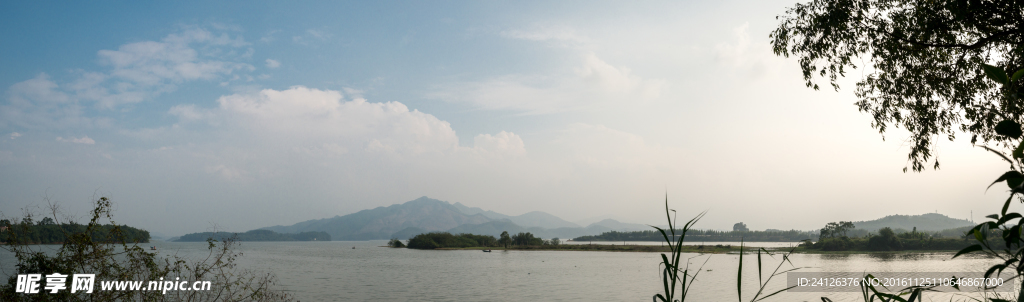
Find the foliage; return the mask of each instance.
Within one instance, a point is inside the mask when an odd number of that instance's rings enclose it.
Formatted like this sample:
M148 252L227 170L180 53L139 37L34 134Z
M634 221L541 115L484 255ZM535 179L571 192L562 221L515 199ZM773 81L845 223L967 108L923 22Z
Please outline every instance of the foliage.
M296 234L285 234L267 230L252 230L244 233L212 232L192 233L181 236L176 242L200 242L205 241L209 238L213 238L219 241L223 241L230 238L237 241L331 241L331 236L325 232L304 232Z
M540 238L533 237L535 236L529 232L521 232L515 235L512 235L511 240L513 245L520 246L532 246L543 245L544 241Z
M112 235L116 228L127 242L144 243L149 242L150 236L148 231L143 230L123 225L117 226L110 224L95 226L91 229L87 226L71 222L57 225L51 217L45 217L36 224L31 224L31 219L24 219L19 223L15 223L11 230L0 239L0 243L5 242L11 237L16 237L17 242L29 244L59 244L65 242L68 238L68 234L75 234L89 232L91 238L100 241L115 241L120 239Z
M681 259L685 238L692 227L707 212L702 212L685 224L677 234L676 223L672 216L673 211L668 206L668 200L666 195L666 215L668 223L668 230L652 226L661 234L663 239L668 245L671 255L661 254L662 262L659 266L662 270L662 280L664 293L655 294L651 299L656 302L686 301L688 292L702 270L703 264L694 271L689 270L689 259ZM794 250L782 254L782 260L776 268L766 278L762 271L762 256L774 257L775 255L761 247L757 252L758 289L750 301L760 301L795 287L795 285L781 289L771 293L764 292L768 284L773 278L800 268L795 267L787 270L781 270L784 264L788 263L792 265L788 258ZM742 302L742 289L743 259L744 251L741 243L739 254L739 261L737 277L737 296ZM686 261L686 266L681 268L681 261Z
M507 231L503 231L500 235L499 243L502 247L507 248L511 245L512 241Z
M192 260L175 257L161 259L129 240L122 228L112 221L111 202L104 196L96 201L89 222L80 233L73 228L61 230L65 239L60 248L50 253L32 249L31 242L21 235L32 230L32 214L26 215L19 223L10 225L10 231L1 233L5 241L3 248L14 254L17 261L17 272L8 278L7 283L0 285L0 301L274 301L291 300L286 294L270 289L276 280L272 275L237 269L233 261L242 254L233 250L234 241L225 241L218 246L213 240L209 240L209 255L204 259ZM95 274L94 292L90 293L79 292L72 294L68 289L54 294L44 291L31 295L15 293L16 274L51 274L55 273L69 275L78 274ZM101 281L156 281L166 279L171 280L210 281L213 286L210 291L169 291L165 294L159 291L109 291L97 290ZM51 204L52 219L56 219L59 212L57 207ZM107 225L111 226L108 232L101 232Z
M855 228L854 224L849 221L841 221L839 222L829 222L825 227L820 230L819 235L819 240L822 240L826 238L846 237L848 231Z
M417 249L457 248L474 247L485 247L496 246L498 242L493 236L468 234L464 234L454 235L447 232L432 232L417 235L410 239L408 244L408 248Z
M903 244L890 228L884 228L879 231L878 236L873 236L868 239L868 249L876 251L897 251L903 249Z
M402 248L406 247L404 243L400 240L396 238L391 238L393 239L390 239L387 245L388 247L397 248Z
M671 251L670 255L661 254L662 263L658 266L662 269L663 292L653 296L651 300L664 302L677 301L681 301L685 302L688 291L694 281L701 271L702 266L692 273L689 269L689 259L681 259L683 243L687 233L691 228L705 213L701 213L689 221L680 229L677 236L676 222L671 215L674 210L669 209L668 204L668 199L666 194L665 206L668 225L667 231L662 228L651 226L656 229L668 246ZM686 266L681 268L681 260L686 262ZM680 289L678 293L676 291L677 287Z
M545 243L552 245L556 245L556 246L561 244L561 242L559 238L557 237L555 237L550 239Z
M865 71L856 88L858 110L872 115L874 127L884 134L890 126L905 129L910 133L908 160L913 171L922 171L933 154L934 138L943 135L952 140L956 131L972 134L971 142L991 142L1014 148L1009 145L1014 136L999 135L1001 126L1019 130L1024 112L1024 103L1017 101L1020 73L994 72L998 69L1017 70L1024 66L1023 2L982 0L956 1L843 0L830 1L816 0L789 8L771 35L774 52L778 55L798 57L807 87L819 88L813 81L816 75L827 79L834 89L839 89L838 78L844 77L850 69L862 67ZM939 161L935 159L932 167L939 168ZM984 67L985 63L1002 67ZM985 81L987 75L996 81Z
M733 229L734 232L745 232L749 231L747 225L742 222L741 222L734 224Z

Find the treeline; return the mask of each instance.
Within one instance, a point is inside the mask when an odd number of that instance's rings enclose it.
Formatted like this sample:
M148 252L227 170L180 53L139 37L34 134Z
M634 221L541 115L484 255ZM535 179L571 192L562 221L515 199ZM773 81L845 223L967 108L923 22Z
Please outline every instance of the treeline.
M960 238L946 238L923 232L897 232L889 228L883 228L876 234L869 233L865 236L859 237L838 236L821 238L817 243L808 241L801 244L801 248L813 249L825 251L894 251L917 250L959 250L977 242L972 237L960 236Z
M795 242L819 237L815 232L792 230L786 231L778 230L756 231L729 231L707 230L687 230L685 241L690 242L708 241L712 242L719 241L737 242L741 241L754 242ZM653 230L645 231L622 232L614 231L606 232L599 235L585 236L578 237L572 240L579 241L664 241L664 237L660 232ZM676 234L682 233L681 230L677 230Z
M497 246L497 241L496 237L485 235L461 234L455 235L445 232L431 232L417 235L410 239L407 248L420 249L453 248L476 247L488 247Z
M279 233L268 230L253 230L243 233L219 232L211 232L193 233L181 236L175 242L201 242L211 238L215 240L222 241L230 239L238 241L331 241L331 236L325 232L304 232L296 234Z
M87 233L88 226L74 223L55 224L50 220L45 219L40 224L24 223L11 224L5 220L0 222L0 243L18 242L24 244L59 244L67 241L68 236ZM105 225L95 225L89 235L92 240L97 242L136 243L145 243L150 241L150 235L148 231L123 225L117 226L109 224Z
M506 231L501 234L500 239L493 236L485 235L477 235L464 233L456 235L446 232L431 232L417 235L410 239L407 248L420 249L455 248L478 247L495 247L526 246L559 245L559 238L553 238L549 240L545 240L536 237L529 232L523 232L510 236ZM397 241L400 245L401 242L393 238L392 243ZM388 246L393 246L390 242Z

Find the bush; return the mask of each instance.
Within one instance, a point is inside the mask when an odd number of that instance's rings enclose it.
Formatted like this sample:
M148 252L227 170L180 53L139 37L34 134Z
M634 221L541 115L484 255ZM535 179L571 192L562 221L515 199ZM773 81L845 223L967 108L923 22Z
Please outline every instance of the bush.
M854 248L854 244L849 237L844 236L837 238L827 238L819 241L817 245L824 251L842 251L849 250Z
M434 232L430 233L420 234L410 238L408 248L419 249L454 248L474 247L483 246L494 246L497 241L493 236L466 234L453 235L446 232Z
M902 244L891 228L886 227L879 230L879 234L876 236L872 236L868 241L868 249L876 251L895 251L902 250L903 248Z

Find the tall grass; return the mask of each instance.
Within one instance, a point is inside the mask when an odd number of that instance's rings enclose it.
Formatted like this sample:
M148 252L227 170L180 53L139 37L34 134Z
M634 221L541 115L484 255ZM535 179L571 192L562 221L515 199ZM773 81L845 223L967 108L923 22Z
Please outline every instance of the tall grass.
M677 229L676 211L669 208L667 194L665 204L665 211L668 224L667 230L656 226L652 226L660 233L670 249L670 254L661 253L662 261L660 265L664 292L656 294L651 299L656 302L685 301L693 284L707 261L694 271L689 270L689 258L682 259L682 248L686 235L699 220L705 215L706 211L702 212L685 223L682 228ZM763 256L774 257L774 254L763 248L758 248L757 253L758 285L756 293L749 301L760 301L792 288L793 286L785 288L766 294L767 285L773 278L800 268L793 266L790 257L794 249L782 254L782 260L765 279L763 272ZM744 248L741 241L737 279L737 295L742 302L743 282L743 262ZM785 263L790 263L793 268L782 270ZM681 265L682 260L686 260L686 266Z

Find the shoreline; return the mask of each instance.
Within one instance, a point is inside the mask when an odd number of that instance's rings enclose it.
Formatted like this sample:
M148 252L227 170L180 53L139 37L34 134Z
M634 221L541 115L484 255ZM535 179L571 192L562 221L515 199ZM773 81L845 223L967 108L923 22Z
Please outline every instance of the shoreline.
M501 251L505 250L514 251L592 251L615 252L644 252L667 253L672 251L665 246L629 245L598 245L569 245L512 247L508 248L498 247L475 247L453 248L438 248L433 250L484 250ZM890 251L826 251L798 248L793 249L793 254L913 254L954 253L958 250L912 250ZM691 246L683 245L682 253L714 254L740 253L740 246L701 246ZM771 247L762 249L774 253L784 253L789 251L793 248L785 248ZM743 247L744 253L756 253L762 247Z

